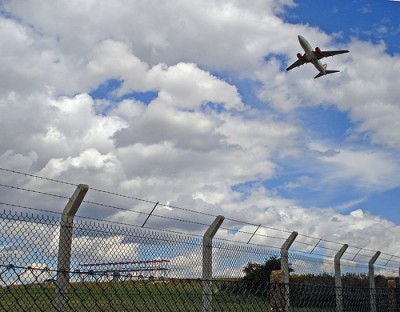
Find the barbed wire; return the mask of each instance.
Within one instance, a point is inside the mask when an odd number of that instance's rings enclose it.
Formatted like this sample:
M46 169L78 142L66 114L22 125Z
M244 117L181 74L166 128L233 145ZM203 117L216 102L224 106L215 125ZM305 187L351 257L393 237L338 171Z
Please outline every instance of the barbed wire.
M227 216L224 220L239 224L257 227L256 231L252 232L235 228L219 227L229 233L238 233L248 235L258 237L285 241L287 237L280 237L256 232L261 229L288 234L292 233L291 231L253 223ZM166 204L133 196L118 193L91 187L92 191L123 198L160 206L174 210L173 209L210 217L218 217L215 214L199 211L174 205ZM308 240L314 240L316 243L298 240L295 241L297 245L300 244L312 248L308 253L325 257L327 254L319 254L313 251L320 249L335 252L339 250L331 247L326 246L326 244L333 244L339 247L345 244L304 234L299 233L297 237L302 237ZM70 182L9 169L0 167L0 171L2 171L60 184L72 186L76 186L79 184ZM0 187L6 188L64 199L69 199L69 197L57 194L46 192L5 184L0 183ZM148 212L141 211L117 206L90 201L83 201L84 203L132 213L150 216ZM173 221L208 227L210 225L202 222L160 215L154 212L151 216ZM356 252L346 251L346 255L355 256L351 259L345 259L353 262L357 256L363 256L368 257L369 255L361 254L361 251L375 252L373 250L366 248L348 245L358 251ZM382 252L379 260L387 260L387 263L400 263L400 256ZM54 213L54 211L29 207L21 205L0 202L0 204L12 207L17 207L23 209L28 209L50 213ZM247 244L256 246L260 244L254 244L248 241ZM303 250L296 250L294 251L305 253ZM269 246L267 247L278 248L277 246ZM233 240L231 241L237 243L238 241Z
M34 190L25 188L23 188L15 186L2 184L0 182L0 186L2 187L14 189L22 191L30 192L38 194L50 196L65 199L69 199L69 197L56 194Z
M0 166L0 171L3 171L13 173L15 174L27 176L36 178L49 181L72 186L77 186L77 184L72 183L55 179L31 174L24 172L8 169L1 167Z
M0 202L0 205L16 208L24 209L29 210L40 212L51 213L51 214L55 214L59 215L59 213L57 212L52 211L44 209L30 207L22 205L12 204L10 203Z

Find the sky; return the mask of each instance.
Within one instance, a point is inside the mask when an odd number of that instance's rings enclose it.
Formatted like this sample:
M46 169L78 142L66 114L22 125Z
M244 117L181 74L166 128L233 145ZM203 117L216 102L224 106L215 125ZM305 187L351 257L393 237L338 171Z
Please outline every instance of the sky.
M382 0L366 1L219 0L193 1L61 1L5 0L0 3L0 131L0 167L64 181L87 184L96 188L237 219L376 250L397 253L395 234L400 233L400 217L397 206L400 199L400 88L400 27L398 23L400 3ZM313 80L317 70L311 65L304 65L289 72L285 70L302 50L297 39L302 34L315 49L349 49L350 53L325 59L329 69L338 69L340 73ZM135 218L119 212L89 210L92 216L135 223Z

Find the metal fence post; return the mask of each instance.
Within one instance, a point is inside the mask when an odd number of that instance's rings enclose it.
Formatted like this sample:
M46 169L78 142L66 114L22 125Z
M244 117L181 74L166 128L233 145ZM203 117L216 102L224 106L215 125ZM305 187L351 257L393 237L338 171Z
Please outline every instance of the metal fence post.
M289 299L289 266L288 251L298 234L299 233L294 231L291 234L282 246L281 249L281 271L282 269L284 275L285 291L284 295L285 305L285 312L288 312L290 304Z
M345 252L347 250L348 246L347 244L344 244L340 250L337 253L334 258L335 279L335 283L336 303L336 311L339 312L343 312L342 288L341 271L340 260L342 256Z
M371 312L375 312L377 311L376 304L376 294L375 281L374 268L374 264L381 253L380 251L377 251L374 256L370 259L369 264L369 278L370 296L370 300Z
M221 225L224 220L223 216L219 215L210 226L205 233L203 237L202 268L202 300L203 312L212 312L212 287L211 283L212 273L212 240Z
M67 310L68 302L68 295L69 277L72 239L73 219L89 188L86 184L79 184L77 188L65 207L62 216L61 221L59 242L58 257L57 272L56 287L55 302L54 300L55 311L60 312Z

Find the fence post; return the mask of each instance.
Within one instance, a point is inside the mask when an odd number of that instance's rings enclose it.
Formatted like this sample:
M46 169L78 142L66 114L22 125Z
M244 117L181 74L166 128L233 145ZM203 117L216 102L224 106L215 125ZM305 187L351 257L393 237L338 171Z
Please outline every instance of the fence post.
M347 250L348 246L347 244L344 244L340 250L337 253L334 258L335 279L335 283L336 303L336 311L338 312L342 312L343 310L342 290L341 269L340 260L342 256L345 252Z
M281 270L283 271L284 277L285 291L284 295L285 307L285 312L288 312L290 304L289 299L289 266L288 251L298 234L299 233L294 231L291 234L282 246L281 249Z
M224 220L223 216L219 215L210 226L205 233L203 237L202 267L202 300L203 312L212 312L212 287L211 283L212 273L212 240L221 225Z
M377 251L374 256L370 259L369 264L369 280L370 296L370 300L371 312L375 312L377 311L376 304L376 294L375 281L374 268L374 264L381 253L380 251Z
M73 219L89 188L86 184L79 184L77 188L65 207L62 214L59 239L58 260L57 268L56 291L54 304L56 312L66 311L68 304L68 295L69 277L72 239Z
M388 280L388 294L389 312L394 312L398 311L396 307L396 281L394 280Z

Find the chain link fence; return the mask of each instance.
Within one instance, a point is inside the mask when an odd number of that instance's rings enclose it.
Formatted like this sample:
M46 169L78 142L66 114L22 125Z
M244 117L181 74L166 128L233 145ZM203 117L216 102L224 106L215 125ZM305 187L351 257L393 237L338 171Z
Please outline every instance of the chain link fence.
M1 211L0 218L1 259L0 266L0 311L204 311L204 281L202 274L203 241L201 236L180 234L119 225L113 223L90 220L85 218L75 218L72 232L70 270L60 272L58 268L61 215L24 214L19 212ZM240 244L215 239L212 245L212 256L213 276L209 281L211 294L209 311L306 311L336 311L337 294L332 274L323 270L332 266L332 261L290 252L291 271L290 284L272 282L262 269L251 279L244 269L252 264L256 267L268 262L279 263L280 250ZM366 283L363 288L360 276L348 275L358 281L354 286L342 286L342 311L371 311L371 290ZM376 311L397 311L399 306L398 288L378 287L375 291ZM68 275L67 291L60 294L58 279L62 275ZM58 302L60 296L63 303L61 309Z
M0 205L8 209L0 210L0 311L235 311L360 311L385 312L400 311L399 276L399 257L265 226L219 216L205 210L188 209L92 188L85 198L87 190L80 185L70 198L74 184L6 170L11 176L0 175L0 185L3 189ZM75 215L81 203L80 214ZM339 255L340 250L346 251Z

